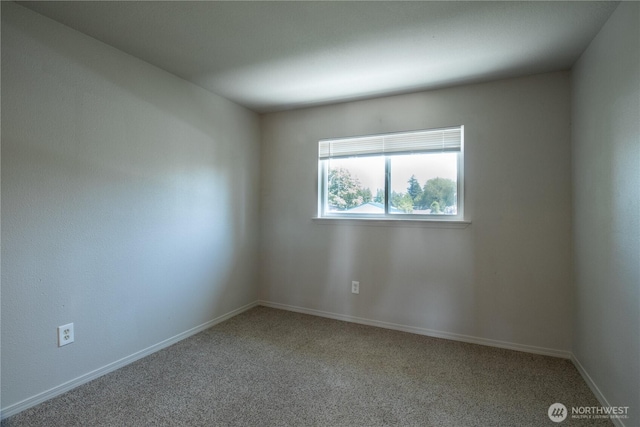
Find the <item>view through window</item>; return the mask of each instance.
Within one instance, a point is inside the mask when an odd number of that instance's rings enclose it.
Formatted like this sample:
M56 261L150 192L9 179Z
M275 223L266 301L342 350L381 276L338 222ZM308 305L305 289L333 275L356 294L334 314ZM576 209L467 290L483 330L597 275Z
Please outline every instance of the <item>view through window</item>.
M362 217L366 218L385 217L393 218L462 219L462 127L320 141L319 167L320 173L320 217Z

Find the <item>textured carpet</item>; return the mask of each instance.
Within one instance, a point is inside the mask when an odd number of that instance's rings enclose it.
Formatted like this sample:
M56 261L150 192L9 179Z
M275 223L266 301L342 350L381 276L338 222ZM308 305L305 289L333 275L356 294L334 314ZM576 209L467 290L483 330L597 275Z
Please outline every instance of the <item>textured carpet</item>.
M261 307L257 307L172 346L3 421L2 426L341 426L478 426L611 425L608 420L581 420L568 418L560 424L552 423L546 414L551 403L560 402L567 406L600 406L570 361L566 360L427 337Z

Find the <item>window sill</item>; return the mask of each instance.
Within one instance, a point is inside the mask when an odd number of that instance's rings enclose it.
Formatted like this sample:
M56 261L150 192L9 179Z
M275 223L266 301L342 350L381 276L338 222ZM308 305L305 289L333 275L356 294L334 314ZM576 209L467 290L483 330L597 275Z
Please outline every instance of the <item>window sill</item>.
M436 228L464 229L470 225L472 221L456 220L418 219L400 219L378 218L356 218L334 217L313 217L312 221L319 224L342 225L369 226L401 227Z

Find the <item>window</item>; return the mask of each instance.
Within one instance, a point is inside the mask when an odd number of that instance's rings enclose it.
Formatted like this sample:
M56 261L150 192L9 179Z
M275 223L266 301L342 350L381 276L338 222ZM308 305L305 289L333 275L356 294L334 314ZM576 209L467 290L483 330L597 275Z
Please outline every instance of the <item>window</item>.
M319 145L319 197L318 216L323 217L403 219L463 220L463 126L446 128L346 138L320 140Z

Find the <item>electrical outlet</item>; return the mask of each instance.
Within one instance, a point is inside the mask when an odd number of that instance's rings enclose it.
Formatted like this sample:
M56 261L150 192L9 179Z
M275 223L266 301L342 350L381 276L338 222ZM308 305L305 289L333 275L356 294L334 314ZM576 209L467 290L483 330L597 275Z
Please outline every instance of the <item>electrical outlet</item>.
M58 333L58 346L60 347L74 342L74 326L73 322L68 324L57 327Z
M357 294L359 294L359 282L357 281L352 281L352 293Z

